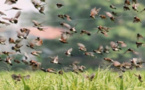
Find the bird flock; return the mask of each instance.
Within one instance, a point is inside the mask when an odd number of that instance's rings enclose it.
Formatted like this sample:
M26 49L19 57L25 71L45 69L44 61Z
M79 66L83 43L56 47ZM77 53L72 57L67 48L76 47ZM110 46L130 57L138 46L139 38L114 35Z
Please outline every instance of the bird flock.
M14 62L15 63L19 63L17 64L23 63L27 65L32 67L33 70L41 70L45 72L55 73L56 74L57 73L62 75L62 74L66 71L62 69L57 71L56 70L52 68L48 68L46 69L41 66L41 63L35 60L29 60L29 55L30 54L37 57L43 52L41 51L37 51L36 48L42 46L43 42L43 40L39 37L37 37L33 40L29 41L28 41L29 32L30 34L31 30L27 28L21 28L17 33L17 39L9 38L7 38L0 36L0 44L2 45L6 45L6 41L8 40L9 44L13 44L12 48L13 52L4 51L0 52L1 55L5 55L7 57L4 59L0 58L0 61L2 61L12 66ZM86 46L82 43L76 43L78 46L78 51L82 52L83 54L87 56L94 57L98 54L109 54L111 50L115 52L121 50L125 47L127 47L127 44L123 41L111 41L110 44L105 46L101 45L97 48L92 51L88 51ZM117 69L123 73L127 70L131 70L134 68L141 68L143 64L145 62L137 58L132 58L130 61L121 63L121 62L112 59L107 57L102 58L107 62L109 62L113 67ZM86 30L81 30L79 33L76 28L65 22L61 22L60 25L61 26L66 30L62 31L61 35L58 41L64 44L68 44L69 42L69 38L73 37L74 34L77 34L91 36L92 34L90 31ZM97 16L98 17L102 19L100 20L105 20L108 18L113 22L117 21L117 17L118 17L117 13L113 11L107 11L103 14L99 14L100 12L105 12L100 9L102 8L100 7L95 7L90 10L90 13L88 13L88 17L95 20ZM22 9L18 7L12 7L9 9L5 11L14 10L18 11L14 17L7 17L7 16L4 12L0 11L0 15L5 17L2 17L3 20L0 20L0 24L3 24L7 26L13 24L17 24L19 20L19 18L21 14ZM136 12L141 12L145 11L145 7L140 11L138 8L139 4L137 0L124 0L124 6L121 8L125 11L130 11L131 9ZM47 4L45 0L31 0L32 5L35 7L40 14L45 15L45 8L46 4ZM75 61L70 65L68 66L69 70L77 74L83 72L85 72L84 71L86 67L82 65L79 65L79 62ZM95 29L99 30L97 31L98 35L99 33L106 37L107 37L109 32L112 29L109 27L100 25ZM25 52L22 60L18 60L12 57L11 55L20 55L17 53L22 53L21 50L22 47L26 47L30 49L31 53L27 53ZM55 18L59 18L63 20L68 22L73 20L74 19L70 16L72 15L64 14L60 14ZM140 33L137 33L136 36L137 40L135 44L136 44L137 48L138 48L145 45L144 43L139 41L140 39L144 39L144 35L143 37ZM50 56L49 59L50 59L50 63L61 65L63 65L64 64L60 62L59 56ZM44 31L44 29L43 25L35 20L31 20L35 28L40 31ZM29 75L25 76L17 75L13 74L12 77L14 80L19 81L24 77L25 78L29 78L30 76ZM66 50L64 54L69 57L73 57L73 48L70 47L68 50ZM132 53L139 56L139 52L136 51L131 48L129 48L123 53ZM20 0L5 0L5 4L11 5L15 4ZM133 20L131 21L134 23L141 23L141 19L137 16L134 16ZM56 3L56 7L59 9L61 8L65 8L65 5L61 3ZM140 75L135 74L135 75L139 80L141 82L143 81L141 75L139 74ZM112 4L108 7L112 9L113 10L117 10L116 6ZM90 80L92 80L93 79L95 75L93 74L90 76L84 76ZM24 40L28 40L27 44L26 45L22 44L21 44Z

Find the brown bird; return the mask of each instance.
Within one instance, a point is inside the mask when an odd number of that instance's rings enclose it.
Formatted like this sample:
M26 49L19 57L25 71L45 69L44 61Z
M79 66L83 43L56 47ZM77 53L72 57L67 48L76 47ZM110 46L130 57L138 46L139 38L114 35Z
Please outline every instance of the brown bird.
M84 75L85 78L91 81L94 79L95 75L96 74L91 74L90 76L88 75Z
M114 60L110 58L104 58L104 60L109 62L113 62Z
M32 41L36 46L42 46L43 42L42 38L41 40L40 37L37 37L36 39Z
M107 12L105 12L108 17L109 17L111 21L115 21L115 17L111 14L113 13Z
M6 0L5 3L5 4L12 5L10 4L15 4L18 0Z
M22 40L23 39L18 39L14 40L13 38L9 38L9 43L12 44L17 44L21 42Z
M92 34L90 32L85 30L81 30L81 34L80 32L81 35L85 34L89 36Z
M11 52L3 51L4 52L0 52L0 54L5 54L3 55L9 56L11 54L15 54L15 52Z
M41 6L39 10L39 13L44 14L45 7L43 6Z
M125 0L124 3L124 5L130 5L130 0Z
M113 5L110 5L110 8L115 9L117 8Z
M105 19L108 18L104 15L99 15L101 19Z
M4 21L1 21L0 19L0 24L5 24L7 26L11 24Z
M34 27L42 27L42 23L40 23L34 20L32 20L32 22L34 25Z
M60 25L70 30L72 28L69 24L65 23L60 23Z
M67 35L64 31L61 35L60 39L58 40L62 43L68 43L68 41L67 41L69 37L69 35Z
M18 22L18 18L20 17L21 13L21 11L18 11L15 16L16 17L10 18L4 18L2 19L7 20L11 23L17 24Z
M80 51L87 51L87 50L84 44L80 43L77 43L78 47Z
M58 56L54 56L56 57L51 57L52 60L49 62L56 64L61 64L59 61L59 60Z
M20 44L16 44L16 45L12 47L12 51L13 50L17 52L20 52L21 54L21 50L20 49L23 45L19 43Z
M142 77L140 74L136 75L137 74L134 74L138 79L140 82L143 82Z
M31 54L35 56L41 56L39 54L43 53L41 52L43 51L32 51Z
M29 63L30 61L30 65L34 71L35 70L40 69L41 63L34 60L30 60Z
M127 47L127 44L123 41L118 41L116 42L122 46L120 47Z
M5 11L12 10L23 10L21 8L17 7L12 7L9 9Z
M10 65L12 66L12 60L11 62L12 58L10 57L6 57L5 62Z
M76 29L74 28L76 27L73 27L69 29L71 32L77 33Z
M15 59L14 62L18 64L21 63L20 61Z
M138 55L139 53L134 50L130 48L126 50L125 53L132 52L134 54Z
M73 20L72 19L69 15L65 14L64 13L64 17L69 21Z
M133 10L138 12L138 4L133 4L132 7Z
M66 56L72 56L72 54L73 48L69 48L71 49L68 49L65 53Z
M41 68L42 71L52 73L56 73L56 72L53 68L49 68L47 69Z
M97 48L99 49L93 50L95 53L102 54L103 52L103 46L101 45Z
M136 42L137 49L138 48L142 46L145 46L145 44L141 42Z
M32 49L34 49L34 48L36 45L32 42L28 42L28 44L26 46Z
M134 23L136 23L141 22L140 18L136 16L135 15L133 22Z
M112 41L111 40L110 45L113 51L118 51L122 49L118 46L118 44Z
M110 51L110 50L109 46L105 46L104 50L102 51L105 53L109 53Z
M28 34L29 36L30 31L31 30L26 28L22 28L20 29L21 33L25 33L27 38Z
M130 8L128 6L124 5L123 7L124 11L130 10Z
M21 81L22 77L19 73L19 75L13 74L11 76L13 80L20 81Z
M64 4L58 3L55 5L59 8L60 8L65 5L62 5Z
M0 15L2 15L6 16L6 14L4 12L0 11Z
M5 45L6 39L5 37L1 36L0 37L0 44Z
M120 68L121 67L121 63L117 61L113 61L113 66L115 67L119 67Z
M99 11L100 13L101 8L96 9L96 7L92 8L94 9L91 9L90 13L90 17L94 19L95 19L95 16L98 15Z
M138 33L136 37L137 37L137 41L138 40L142 38L143 40L143 36L142 35Z
M59 14L58 17L62 19L65 19L65 16L61 14Z
M93 52L86 52L84 53L87 57L88 56L94 57L95 56Z

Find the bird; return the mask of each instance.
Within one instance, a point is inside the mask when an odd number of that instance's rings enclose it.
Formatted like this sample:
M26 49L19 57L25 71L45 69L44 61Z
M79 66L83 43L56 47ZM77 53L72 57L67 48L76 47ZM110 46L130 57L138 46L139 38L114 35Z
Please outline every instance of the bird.
M65 53L66 56L72 56L72 54L73 48L69 48L71 49L68 49Z
M49 62L56 64L61 64L59 61L59 60L58 56L54 56L56 57L51 57L52 60Z
M84 44L80 43L77 43L78 47L80 51L85 51L86 53L87 50Z
M5 18L3 17L4 20L7 20L11 23L17 24L18 22L18 18L19 18L21 14L21 10L20 12L19 10L13 18Z
M98 15L99 11L100 13L101 8L98 8L98 10L95 6L92 10L91 8L90 15L90 17L94 19L95 19L95 16Z
M61 8L61 7L65 5L62 5L64 4L58 3L56 4L57 8Z
M43 51L32 51L31 54L35 56L41 56L39 54L43 53L41 52Z

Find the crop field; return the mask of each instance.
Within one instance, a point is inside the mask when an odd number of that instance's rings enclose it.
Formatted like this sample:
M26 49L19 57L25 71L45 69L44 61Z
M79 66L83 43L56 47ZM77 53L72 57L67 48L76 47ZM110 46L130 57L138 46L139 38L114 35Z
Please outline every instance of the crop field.
M77 74L72 72L66 72L62 74L64 75L49 73L47 73L39 71L32 72L28 71L20 72L0 72L0 90L144 90L145 86L144 77L145 79L145 72L143 71L137 72L136 70L130 71L125 72L122 77L120 75L122 74L119 72L115 72L107 70L109 69L103 70L100 69L96 70L89 70L82 73ZM30 78L24 78L20 79L20 81L13 80L11 77L12 74L21 74L22 76L29 75L30 75ZM141 74L142 78L143 81L141 82L137 79L139 78L134 75L136 74ZM94 77L91 76L95 75L94 76Z

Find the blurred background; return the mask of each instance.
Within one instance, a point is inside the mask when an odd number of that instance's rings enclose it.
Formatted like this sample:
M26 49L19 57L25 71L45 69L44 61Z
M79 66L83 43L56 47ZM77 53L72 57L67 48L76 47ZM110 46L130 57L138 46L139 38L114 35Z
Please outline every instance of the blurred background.
M135 42L137 41L136 36L137 32L143 35L144 37L145 31L145 12L135 12L137 11L132 10L132 5L129 6L131 10L129 11L125 11L123 10L124 0L46 0L45 9L45 13L44 15L39 13L34 7L31 2L31 0L19 0L18 3L10 6L5 4L4 3L5 0L0 0L3 2L0 2L0 7L1 11L4 11L8 9L12 6L16 6L22 9L22 14L20 17L19 23L16 25L11 25L6 27L2 26L1 27L0 31L1 31L0 35L5 36L8 38L11 37L16 37L17 34L16 31L24 27L29 28L31 31L29 37L30 40L39 37L43 39L43 45L36 50L42 50L42 54L38 57L36 57L29 55L31 59L33 59L42 63L42 67L46 68L51 67L59 68L61 66L53 64L52 63L51 65L49 56L55 56L59 55L60 61L65 66L69 65L70 64L74 61L79 61L80 63L88 68L96 68L100 66L102 67L106 65L108 65L104 62L103 58L106 57L122 62L124 62L128 61L133 58L141 58L143 61L145 57L144 53L145 49L145 47L143 47L137 48ZM78 49L77 43L83 43L89 51L93 51L93 50L98 48L101 45L106 46L106 45L110 46L110 41L124 41L127 45L127 47L122 49L122 50L115 52L111 50L109 54L102 54L104 55L95 54L96 57L92 57L86 56L81 52ZM78 33L70 37L68 41L70 43L66 44L60 43L58 39L59 39L61 35L61 31L65 29L59 25L61 22L65 22L75 27ZM117 13L116 20L117 21L113 22L108 18L106 20L102 20L99 16L96 16L96 19L94 19L90 18L90 10L95 7L97 8L101 8L100 14L105 14L106 11L111 12L113 11ZM11 67L1 62L0 67L2 69L6 69L10 68L14 70L25 69L30 68L23 64L15 64ZM106 37L100 33L97 33L98 29L96 29L98 25L106 26L111 28L109 32L107 37ZM41 22L45 29L44 31L39 31L33 27L32 19L33 20L37 20L35 21ZM57 14L67 14L71 16L72 17L72 21L68 21L58 18ZM124 54L124 52L129 48L131 48L139 52L139 55L135 55L131 53ZM144 9L145 0L138 0L139 4L137 9L140 11ZM80 30L87 30L91 32L93 34L90 36L84 35L80 35ZM69 57L64 54L66 50L70 49L68 48L73 48L72 57ZM5 46L1 46L1 50L4 51L10 51L11 47L12 46L6 45ZM133 23L133 20L134 16L138 16L141 20L141 23ZM10 17L14 16L16 12L14 11L7 11L5 12L9 15L7 16ZM23 48L22 52L26 52L29 54L32 50L24 48ZM64 6L61 8L57 8L56 5L58 3L62 3ZM23 55L19 54L14 57L20 60L21 60ZM116 6L117 9L111 9L110 6L112 4ZM141 39L140 42L144 42L144 39Z

